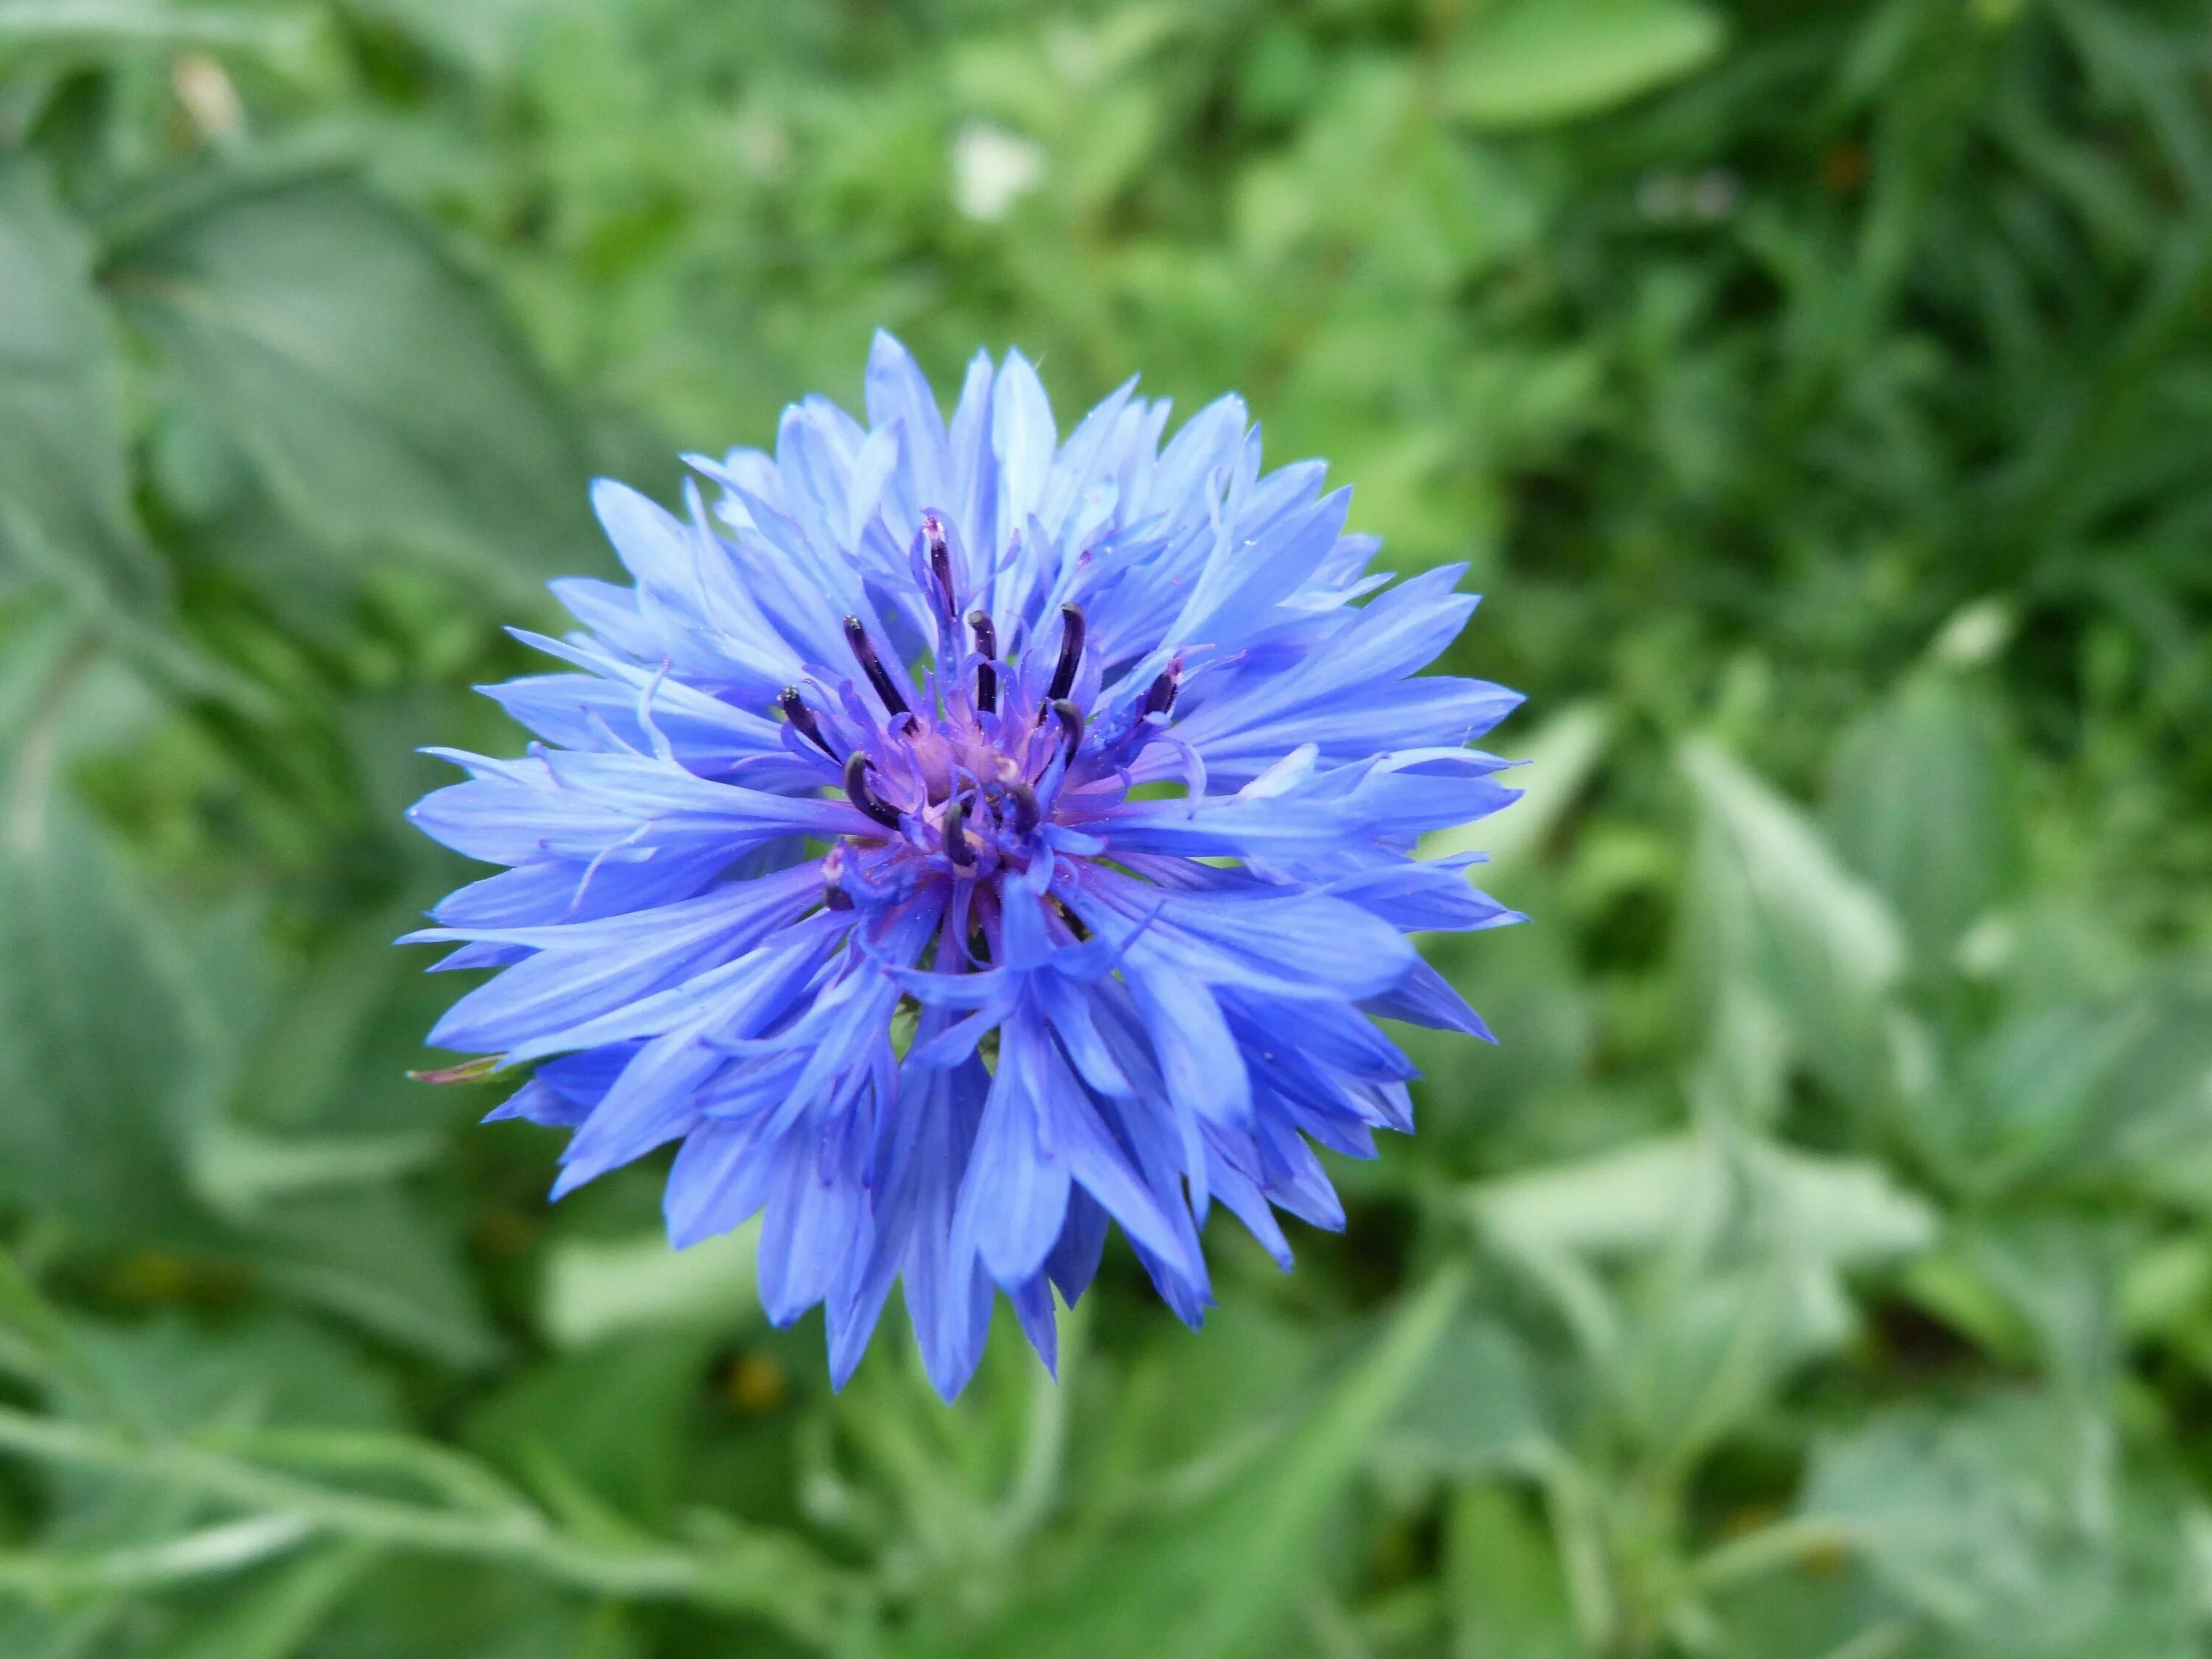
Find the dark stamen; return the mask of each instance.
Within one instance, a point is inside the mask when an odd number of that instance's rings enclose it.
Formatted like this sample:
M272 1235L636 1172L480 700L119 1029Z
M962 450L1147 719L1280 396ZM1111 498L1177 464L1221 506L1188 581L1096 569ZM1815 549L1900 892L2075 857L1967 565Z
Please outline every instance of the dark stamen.
M788 722L825 754L835 759L835 753L822 732L817 715L804 702L797 687L788 685L781 692L778 702Z
M924 514L921 522L921 532L930 570L939 588L947 616L957 614L957 601L955 594L949 547L942 520L936 513Z
M1047 696L1048 702L1066 698L1073 687L1080 661L1085 638L1085 615L1080 607L1072 603L1062 605L1063 636L1059 659Z
M997 679L993 660L996 656L995 629L987 611L979 609L969 613L968 622L974 633L976 651L983 659L977 670L975 701L980 712L995 712Z
M845 791L853 805L872 819L895 831L900 827L900 815L895 808L875 795L868 787L866 776L872 764L866 756L856 750L846 760L843 776Z
M1016 782L1007 787L1006 793L1013 803L1013 826L1017 835L1026 837L1036 830L1041 821L1041 806L1034 790L1026 782Z
M893 684L862 623L855 616L847 616L843 622L843 629L852 652L888 711L893 714L908 713L908 706Z
M1140 717L1171 712L1179 688L1179 661L1158 676L1146 692L1139 710Z
M949 860L956 866L972 866L975 861L975 851L967 845L963 830L964 811L961 799L957 797L947 804L943 818L942 833L944 849Z
M1073 702L1064 698L1058 698L1050 702L1051 709L1060 723L1071 760L1075 750L1080 744L1084 732L1085 716Z

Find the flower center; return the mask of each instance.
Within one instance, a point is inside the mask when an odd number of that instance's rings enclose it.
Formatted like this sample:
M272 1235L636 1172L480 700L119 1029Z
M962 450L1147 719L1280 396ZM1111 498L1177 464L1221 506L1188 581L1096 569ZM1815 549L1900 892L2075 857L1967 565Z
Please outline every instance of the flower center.
M887 657L859 617L844 617L842 631L860 674L842 688L842 710L811 706L798 685L785 688L777 702L795 733L838 768L838 781L849 803L884 833L847 836L823 862L829 902L840 908L892 883L902 888L928 872L954 881L988 878L1007 865L1025 868L1061 788L1080 757L1087 775L1099 770L1085 748L1088 720L1074 696L1084 665L1088 626L1080 605L1060 607L1060 635L1050 677L1043 686L1000 658L998 634L988 611L975 608L962 618L953 588L951 556L934 514L924 520L921 548L941 601L937 668L923 678L920 710L908 699L904 663ZM1172 671L1152 688L1137 717L1166 710L1174 696ZM863 680L883 715L870 710L858 687Z

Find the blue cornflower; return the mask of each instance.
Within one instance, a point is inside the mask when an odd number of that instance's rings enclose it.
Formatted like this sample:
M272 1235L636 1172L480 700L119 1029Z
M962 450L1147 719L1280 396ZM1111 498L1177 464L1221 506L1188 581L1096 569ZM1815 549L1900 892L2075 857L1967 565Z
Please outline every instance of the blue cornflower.
M555 583L580 632L519 638L576 669L488 688L541 742L514 761L441 750L471 774L410 812L440 842L507 869L453 893L413 939L464 942L440 967L504 969L450 1010L429 1041L492 1058L468 1073L538 1061L534 1078L495 1114L572 1129L555 1196L672 1141L667 1228L679 1247L764 1214L758 1252L763 1306L779 1324L823 1303L834 1378L845 1380L898 1279L932 1382L949 1399L976 1366L998 1288L1048 1364L1055 1356L1054 1288L1072 1304L1094 1275L1110 1218L1175 1312L1194 1325L1210 1300L1198 1228L1218 1199L1288 1268L1291 1252L1272 1208L1334 1229L1344 1213L1311 1146L1372 1157L1374 1128L1411 1129L1407 1060L1368 1016L1489 1035L1406 936L1518 920L1468 884L1466 859L1417 861L1418 838L1506 805L1498 760L1465 748L1520 700L1487 682L1413 675L1449 644L1474 606L1449 567L1389 587L1316 461L1262 474L1259 434L1234 396L1212 403L1161 447L1169 409L1121 387L1060 441L1039 378L1020 355L974 360L950 426L907 351L879 334L866 375L866 424L818 397L786 410L775 450L689 459L720 492L710 513L694 483L682 519L616 483L596 487L597 514L635 584Z

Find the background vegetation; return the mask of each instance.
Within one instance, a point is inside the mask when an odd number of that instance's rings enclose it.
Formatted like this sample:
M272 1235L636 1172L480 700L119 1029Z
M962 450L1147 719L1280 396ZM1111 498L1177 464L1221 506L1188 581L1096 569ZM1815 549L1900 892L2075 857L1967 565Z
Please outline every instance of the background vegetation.
M0 1653L34 1659L701 1659L742 1654L1776 1659L2202 1655L2212 1622L2212 14L2167 0L1251 0L1063 7L863 0L0 0ZM416 744L519 744L470 686L522 665L500 623L548 621L542 578L608 565L580 507L593 471L672 490L678 451L762 441L802 391L855 397L869 328L881 322L945 374L981 342L1040 357L1065 417L1133 370L1184 402L1243 389L1279 458L1327 453L1401 571L1464 557L1491 598L1453 660L1533 694L1501 746L1532 758L1529 800L1486 830L1496 890L1537 921L1439 952L1504 1041L1423 1044L1422 1133L1342 1173L1352 1219L1286 1277L1218 1226L1218 1313L1187 1334L1112 1253L1055 1389L1007 1332L957 1408L932 1398L900 1332L832 1397L815 1327L763 1327L744 1235L672 1258L658 1241L654 1167L548 1207L551 1137L474 1121L498 1095L409 1082L443 985L387 942L461 872L398 817L437 773Z

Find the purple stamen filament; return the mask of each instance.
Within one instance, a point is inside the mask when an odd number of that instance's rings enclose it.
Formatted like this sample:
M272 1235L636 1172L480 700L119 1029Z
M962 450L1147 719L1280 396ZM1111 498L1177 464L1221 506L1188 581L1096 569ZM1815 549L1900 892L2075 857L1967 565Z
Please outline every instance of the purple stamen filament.
M1060 655L1046 699L1054 703L1066 697L1073 688L1084 647L1086 626L1085 614L1078 605L1062 605L1063 635Z
M866 755L856 751L845 763L843 778L845 791L853 805L874 821L895 831L901 827L901 816L896 809L873 793L867 782L871 763Z
M982 659L977 668L975 702L979 712L988 713L996 712L996 672L994 664L997 651L994 626L988 612L979 609L969 613L968 622L974 633L976 651Z
M942 521L933 512L924 515L921 527L930 571L938 586L948 617L957 615L957 599L955 594L949 547Z
M785 687L777 700L788 722L826 755L835 760L835 753L822 732L817 718L804 702L797 687Z
M875 646L857 617L847 616L843 622L843 631L854 655L888 712L893 715L909 713L908 706L879 659Z
M976 657L973 715L951 704L932 720L914 713L865 625L854 615L845 617L842 629L855 661L890 716L884 726L842 761L842 781L852 806L896 836L885 852L895 855L908 844L927 854L932 835L955 876L970 877L1036 835L1046 816L1036 783L1054 757L1070 766L1085 738L1086 716L1070 695L1081 672L1088 621L1079 605L1060 605L1061 630L1055 665L1033 724L984 726L975 716L997 714L1000 673L995 623L981 606L966 613ZM922 553L948 619L958 614L949 543L941 519L931 513L921 521ZM793 685L777 699L788 721L825 754L837 760L817 716ZM838 847L824 863L825 902L834 908L849 908L854 901L842 881L846 852L861 852L866 837ZM1165 710L1174 703L1180 660L1156 678L1140 703L1140 716ZM1049 720L1058 728L1042 767L1028 738ZM905 811L878 793L888 775L897 799L921 799Z
M1070 761L1082 740L1085 722L1083 714L1073 702L1063 697L1053 700L1049 706L1062 726Z

